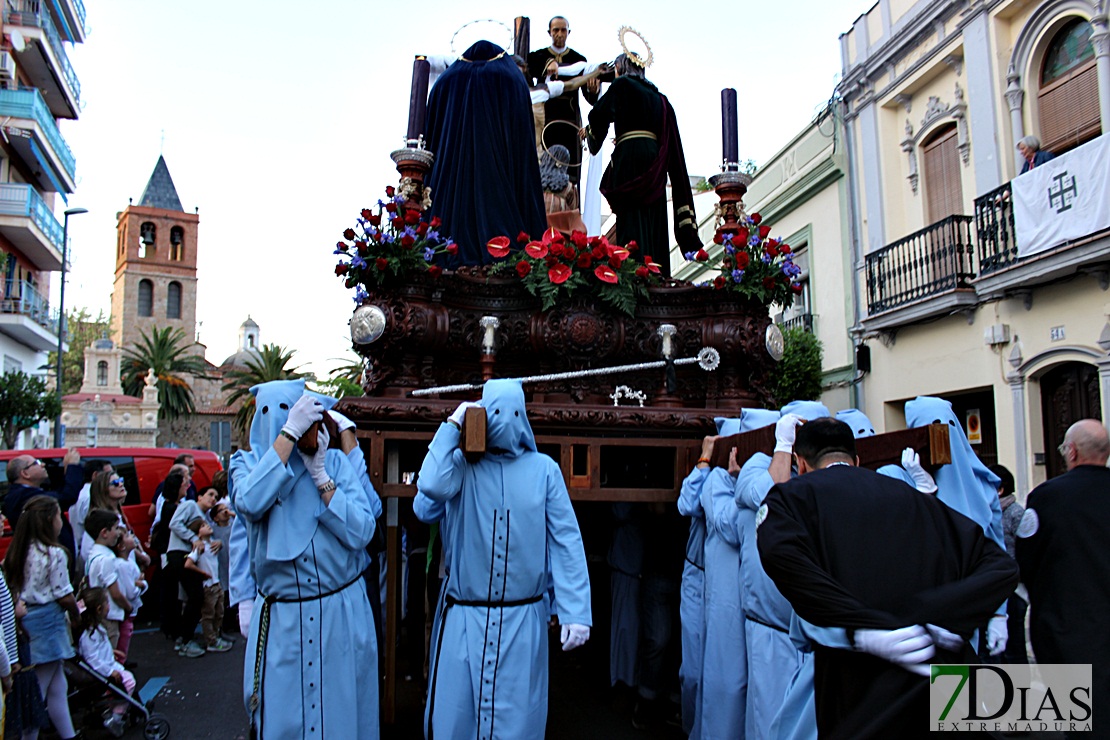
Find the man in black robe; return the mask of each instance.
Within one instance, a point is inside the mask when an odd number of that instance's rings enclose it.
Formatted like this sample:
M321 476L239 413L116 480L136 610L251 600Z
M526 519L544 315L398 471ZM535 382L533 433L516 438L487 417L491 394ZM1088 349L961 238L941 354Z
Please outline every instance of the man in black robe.
M666 97L644 78L643 68L627 55L623 54L616 59L616 78L589 114L589 125L580 132L594 154L600 151L611 124L615 128L616 144L612 159L602 178L601 190L617 217L616 240L621 245L636 241L642 255L650 256L660 266L665 277L670 275L670 241L667 235L667 178L671 181L675 236L683 253L701 249L689 180L675 115Z
M571 156L569 171L571 182L578 184L580 176L581 150L576 133L581 124L579 92L576 87L553 97L544 103L544 118L547 125L553 121L564 121L568 123L552 125L542 139L547 148L560 143L567 148ZM566 45L570 31L567 19L561 16L554 16L549 22L549 31L552 41L551 46L529 53L527 60L527 69L532 84L538 86L555 73L556 67L587 61L586 57ZM592 106L597 103L600 84L595 78L586 83L583 95Z
M1069 428L1059 449L1065 460L1067 472L1038 486L1028 495L1026 511L1017 530L1016 555L1030 598L1030 636L1037 663L1092 663L1092 706L1105 706L1110 696L1110 631L1107 627L1107 615L1110 611L1110 551L1106 548L1110 537L1110 469L1106 468L1110 447L1107 431L1100 421L1090 419L1078 421ZM1098 736L1110 736L1103 721Z
M445 267L485 264L494 261L486 246L493 237L505 236L512 240L522 231L538 238L547 227L535 144L529 88L523 75L503 49L487 41L476 42L440 76L430 91L426 117L426 141L435 158L426 183L432 188L431 214L442 219L441 233L452 238L458 246L458 255L444 260Z
M938 663L978 662L966 640L1017 584L1017 567L1004 551L986 537L978 524L900 481L858 467L852 430L842 421L826 417L799 426L794 448L800 476L772 489L758 515L757 542L764 569L801 618L818 626L846 629L855 651L815 646L815 694L818 731L822 738L883 738L924 736L929 728L927 661Z

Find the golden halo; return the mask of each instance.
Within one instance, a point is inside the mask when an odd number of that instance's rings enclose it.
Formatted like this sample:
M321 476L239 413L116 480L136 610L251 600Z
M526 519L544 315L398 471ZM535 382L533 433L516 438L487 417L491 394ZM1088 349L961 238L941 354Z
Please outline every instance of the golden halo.
M630 61L640 67L645 69L650 66L653 62L654 57L650 45L642 35L631 27L626 25L621 27L618 32L618 36L622 49ZM625 37L630 33L637 37L644 45L647 50L647 58L645 59L635 52L629 50L626 44Z
M573 126L577 132L580 128L571 121L556 119L547 123L541 131L540 143L543 148L544 152L550 155L550 150L544 139L547 129L556 124L563 124ZM565 166L569 168L574 167L580 167L582 163L581 161L578 163L569 163L565 165L559 163L560 166ZM553 161L555 158L551 154Z
M503 45L504 49L513 49L513 31L507 24L502 21L491 19L477 19L465 23L456 30L451 38L449 47L452 55L460 55L462 51L457 51L455 47L457 37L469 27L481 24L493 24L501 27L508 35L508 45Z

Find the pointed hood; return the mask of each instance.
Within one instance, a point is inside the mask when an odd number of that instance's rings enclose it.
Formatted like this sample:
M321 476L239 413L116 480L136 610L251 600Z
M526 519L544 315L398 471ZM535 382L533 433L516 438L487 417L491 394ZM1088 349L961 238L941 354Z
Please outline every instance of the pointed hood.
M534 436L527 417L523 389L519 380L489 380L483 387L482 406L486 409L487 421L487 451L496 450L505 452L494 453L516 457L527 451L537 451Z
M837 412L836 419L845 422L851 429L854 437L857 439L874 436L876 433L873 425L871 421L863 412L856 409L845 409Z
M811 421L815 419L829 417L830 414L826 406L819 402L813 401L795 400L782 407L781 414L784 415L791 413L796 414L806 421Z

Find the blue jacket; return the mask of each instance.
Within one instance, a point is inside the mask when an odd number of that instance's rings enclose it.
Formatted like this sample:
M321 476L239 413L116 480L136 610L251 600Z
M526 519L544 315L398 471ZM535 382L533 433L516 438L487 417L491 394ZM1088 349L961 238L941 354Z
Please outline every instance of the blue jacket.
M64 483L60 489L56 491L18 484L12 484L3 500L2 512L14 531L26 502L35 496L44 495L57 499L63 512L67 510L76 503L84 483L84 471L82 465L74 464L66 467ZM62 530L59 535L59 542L70 554L71 564L76 562L76 546L73 529L67 518L63 516Z

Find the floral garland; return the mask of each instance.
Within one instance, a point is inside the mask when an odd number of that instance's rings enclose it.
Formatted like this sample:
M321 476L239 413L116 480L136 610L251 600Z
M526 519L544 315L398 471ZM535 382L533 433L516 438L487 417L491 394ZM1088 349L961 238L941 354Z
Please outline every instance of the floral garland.
M607 305L628 315L633 315L638 301L647 298L647 286L658 282L661 269L647 254L640 263L630 256L639 248L633 240L624 247L610 243L606 237L590 237L579 231L572 232L569 242L561 233L552 228L546 231L540 240L534 241L525 231L517 235L517 242L524 247L515 253L516 261L508 260L496 264L492 271L499 272L513 268L528 291L541 299L542 309L546 310L577 293L593 295ZM487 249L494 258L505 259L512 252L510 239L506 236L498 236L488 242Z
M741 227L735 231L718 232L713 241L724 248L720 266L720 274L711 281L713 288L732 290L767 305L774 303L789 307L795 294L801 293L802 285L794 280L802 271L793 261L792 248L780 239L770 236L771 228L763 222L759 213L741 217ZM709 256L704 248L684 254L688 261L708 262Z
M438 254L456 255L459 247L448 237L444 237L438 231L442 221L437 217L427 220L421 210L406 206L406 198L389 185L384 191L388 200L377 200L377 212L363 208L354 228L347 228L332 254L340 256L335 268L336 276L343 278L346 288L356 288L355 304L361 304L368 296L367 290L398 282L415 272L426 272L437 278L442 272L442 267L432 263Z

